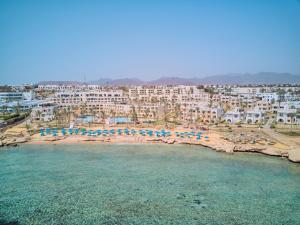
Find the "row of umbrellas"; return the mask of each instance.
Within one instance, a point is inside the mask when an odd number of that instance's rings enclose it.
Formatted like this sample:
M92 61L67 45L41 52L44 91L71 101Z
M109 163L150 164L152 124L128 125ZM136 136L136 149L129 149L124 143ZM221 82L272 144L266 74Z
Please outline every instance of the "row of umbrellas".
M134 135L138 134L142 136L147 136L154 137L152 136L161 137L169 137L173 134L172 133L171 131L167 131L163 129L161 130L155 131L148 129L140 129L142 130L130 129L126 128L124 129L118 128L120 129L106 129L100 130L102 129L94 130L87 130L84 128L80 128L82 129L76 128L72 129L72 128L67 129L65 128L60 129L61 133L64 136L68 134L70 135L74 134L79 135L77 134L92 136L97 136L101 135L105 136L118 134L119 135L125 134L126 135ZM200 140L203 134L202 132L197 132L193 131L189 132L179 132L175 132L176 137L183 138L189 138L196 137L197 140ZM40 135L43 136L52 134L53 136L57 136L58 134L58 129L56 128L45 128L40 129ZM208 139L208 136L204 136L205 139Z

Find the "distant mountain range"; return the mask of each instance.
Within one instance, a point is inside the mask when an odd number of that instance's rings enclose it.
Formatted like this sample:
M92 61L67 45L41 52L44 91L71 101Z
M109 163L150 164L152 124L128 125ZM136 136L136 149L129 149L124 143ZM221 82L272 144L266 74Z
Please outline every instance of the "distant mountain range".
M254 84L300 84L300 75L295 75L288 73L261 72L256 74L231 74L211 76L206 77L202 78L191 78L169 77L163 77L155 80L149 81L145 81L135 78L113 79L100 79L88 82L86 83L90 84L107 85L114 86L118 86L125 85L123 86L137 85L189 85L212 84L237 84L241 85ZM72 81L44 81L39 83L40 84L82 84L82 82Z

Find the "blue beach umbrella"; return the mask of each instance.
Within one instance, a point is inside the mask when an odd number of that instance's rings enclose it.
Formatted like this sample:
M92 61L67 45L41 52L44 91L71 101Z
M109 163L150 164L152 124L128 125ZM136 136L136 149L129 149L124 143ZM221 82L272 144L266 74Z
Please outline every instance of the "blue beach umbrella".
M66 131L63 127L61 130L62 135L65 135L66 133Z
M46 128L46 134L50 134L51 133L51 129L50 128Z

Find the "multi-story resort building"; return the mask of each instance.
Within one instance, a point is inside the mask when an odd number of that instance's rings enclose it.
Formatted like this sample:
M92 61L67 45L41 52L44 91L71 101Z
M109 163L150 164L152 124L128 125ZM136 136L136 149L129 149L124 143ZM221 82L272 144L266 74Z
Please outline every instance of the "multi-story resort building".
M204 101L208 101L209 99L209 94L199 89L195 86L188 86L181 85L177 86L154 86L150 87L146 86L139 86L132 88L129 89L129 98L134 101L147 102L156 102L169 101L167 102L194 101L199 102Z
M35 95L36 94L32 91L27 91L29 92L0 92L0 102L8 102L17 101L30 100L34 99Z
M125 87L94 85L76 83L59 84L52 84L40 85L34 90L39 94L37 97L33 91L29 92L0 92L0 111L5 110L9 112L14 111L18 106L22 111L32 110L35 120L38 114L41 120L46 121L54 119L53 113L57 109L80 110L81 113L90 114L97 114L98 117L135 117L141 121L153 121L163 119L171 121L214 123L227 121L229 123L260 123L268 120L272 120L278 123L299 123L300 97L300 87L294 86L261 86L253 87L224 85L220 86L213 85L207 86L184 85L136 86ZM49 107L46 105L42 103L50 103Z
M290 124L294 124L300 121L296 121L300 118L299 115L297 117L297 110L295 109L283 109L282 111L282 109L278 111L276 121L277 119L277 122L281 123Z
M46 102L42 102L36 107L32 109L31 115L31 119L36 121L36 120L44 122L53 121L51 120L55 119L55 110L57 109L57 105L56 105L52 103Z
M250 110L252 111L248 111L245 113L246 115L245 119L246 123L251 124L262 123L264 120L264 115L265 117L264 113L258 110Z
M244 120L244 116L242 112L239 111L239 108L235 108L235 110L229 111L224 114L224 118L226 122L235 124L243 121Z
M186 120L194 122L199 121L207 123L214 123L220 121L223 113L223 109L219 107L213 106L209 106L209 105L205 103L187 102L183 103L185 104L181 104L180 110L181 120L185 121Z
M39 84L41 85L38 85L37 91L58 91L56 92L63 91L72 91L79 90L77 91L84 90L102 90L103 88L103 86L99 85L78 84L48 84L42 85L44 84Z
M88 112L89 111L94 110L99 112L100 111L103 104L112 103L127 103L128 98L125 96L122 90L103 91L101 90L95 90L91 91L73 91L57 92L51 99L53 103L58 105L60 107L69 107L71 108L82 107L84 106Z

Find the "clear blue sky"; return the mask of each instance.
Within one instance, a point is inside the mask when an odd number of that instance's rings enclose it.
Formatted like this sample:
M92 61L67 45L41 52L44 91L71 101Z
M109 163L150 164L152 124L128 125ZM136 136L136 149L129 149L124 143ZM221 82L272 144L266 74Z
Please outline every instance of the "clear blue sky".
M164 76L197 77L220 74L269 71L274 72L288 72L300 74L300 0L294 0L156 0L90 1L86 0L78 1L39 0L35 1L0 0L0 83L15 83L34 82L42 80L82 80L85 74L86 79L135 77L149 80Z

